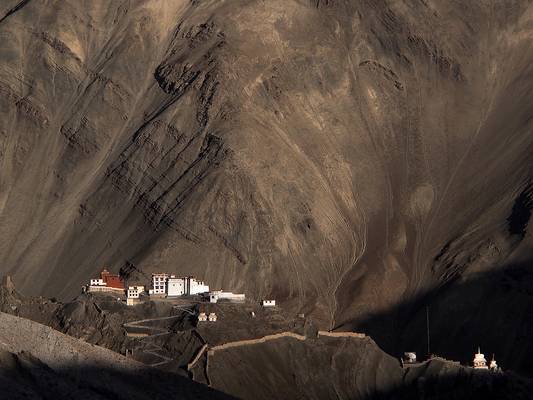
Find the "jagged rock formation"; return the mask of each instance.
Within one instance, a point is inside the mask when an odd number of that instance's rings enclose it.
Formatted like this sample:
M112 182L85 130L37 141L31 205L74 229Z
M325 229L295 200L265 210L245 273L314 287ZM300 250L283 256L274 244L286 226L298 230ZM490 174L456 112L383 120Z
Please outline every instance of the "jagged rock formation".
M61 308L61 304L54 300L47 299L42 297L29 297L21 295L16 289L10 276L3 276L0 288L0 312L22 317L44 324L49 325L53 323L57 311Z
M145 272L156 270L198 275L213 286L246 292L248 297L273 298L293 309L312 314L321 327L359 328L380 311L385 317L367 329L384 332L401 331L403 320L413 318L427 293L506 265L511 252L530 250L529 220L532 206L531 63L532 6L526 0L450 2L432 1L200 1L93 2L63 1L51 4L36 0L3 2L0 8L0 222L0 269L11 273L23 292L70 297L104 264L118 271L127 261ZM392 316L386 312L404 302L412 306ZM483 331L469 330L468 344ZM396 351L400 349L386 337L382 341Z

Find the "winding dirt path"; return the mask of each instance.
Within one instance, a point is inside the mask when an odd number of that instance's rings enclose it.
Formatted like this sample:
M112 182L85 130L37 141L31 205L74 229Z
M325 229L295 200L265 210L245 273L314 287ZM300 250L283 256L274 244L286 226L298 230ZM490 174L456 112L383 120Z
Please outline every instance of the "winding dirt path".
M149 333L147 337L155 337L170 333L168 329L157 327L149 325L144 325L147 323L156 321L167 320L177 318L182 316L178 315L175 315L177 316L162 317L139 320L123 324L123 327L127 330L128 328L137 329L141 329L141 330L145 329L150 332L158 331L158 333L153 334Z
M166 335L172 332L166 328L162 328L145 324L156 321L160 321L173 319L181 317L179 314L174 316L153 318L139 320L123 324L123 326L126 330L126 334L134 337L140 334L138 333L128 333L128 329L142 330L146 330L146 336L142 336L142 339L150 339L161 336ZM149 354L162 360L148 365L155 367L163 365L173 360L173 359L160 353L165 351L161 347L154 343L151 343L151 347L141 350L142 353Z

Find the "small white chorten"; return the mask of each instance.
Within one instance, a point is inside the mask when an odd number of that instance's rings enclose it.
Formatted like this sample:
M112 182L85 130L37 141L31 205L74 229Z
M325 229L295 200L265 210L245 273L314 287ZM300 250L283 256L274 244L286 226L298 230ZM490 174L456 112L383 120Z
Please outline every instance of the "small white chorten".
M478 352L474 355L473 364L473 368L478 369L488 369L487 362L485 358L484 354L480 353L480 349L478 346Z
M494 353L493 355L489 365L489 369L494 372L498 372L500 370L495 359Z
M205 312L200 312L198 316L198 320L199 322L203 322L207 321L208 318Z

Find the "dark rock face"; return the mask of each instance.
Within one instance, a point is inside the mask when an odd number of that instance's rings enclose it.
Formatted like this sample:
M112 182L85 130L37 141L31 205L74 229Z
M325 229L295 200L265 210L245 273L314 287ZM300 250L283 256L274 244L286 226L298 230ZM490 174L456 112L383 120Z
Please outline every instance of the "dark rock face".
M213 286L246 292L249 298L273 298L313 317L323 327L362 327L370 315L375 315L473 276L503 267L531 242L530 227L533 136L531 132L532 79L531 6L527 1L295 1L153 1L138 3L61 1L52 4L37 1L5 1L0 7L0 269L13 275L17 286L26 293L69 297L105 264L116 271L129 261L145 272L159 270L200 276ZM406 312L380 321L382 332L393 332L399 321L417 313L422 301Z
M195 379L203 373L202 369L206 369L207 381L213 387L242 399L270 399L274 398L297 399L372 398L380 388L387 390L400 386L403 373L397 361L380 350L370 338L362 339L309 339L302 341L289 338L282 338L274 341L218 351L210 357L207 368L199 365L194 374Z

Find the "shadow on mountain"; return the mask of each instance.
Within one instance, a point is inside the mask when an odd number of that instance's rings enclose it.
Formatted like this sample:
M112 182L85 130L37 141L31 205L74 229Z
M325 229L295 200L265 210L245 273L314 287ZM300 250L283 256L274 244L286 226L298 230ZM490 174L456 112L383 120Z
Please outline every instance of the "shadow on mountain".
M532 388L532 381L512 372L506 373L492 372L463 366L458 363L439 358L403 369L398 361L385 353L368 337L334 337L320 336L315 338L309 337L305 340L287 338L246 346L229 348L211 355L208 372L211 386L242 399L262 400L279 399L309 399L313 400L336 399L355 399L362 400L395 399L529 399ZM195 379L208 369L196 363L193 373Z
M513 373L494 373L487 371L463 367L458 364L441 359L435 359L418 367L406 368L401 385L387 390L381 390L377 388L376 392L363 398L367 400L398 399L396 400L419 399L431 400L435 399L458 400L468 399L473 400L479 400L529 399L533 386L532 381Z
M2 390L0 398L13 400L24 399L50 399L59 400L76 398L81 399L162 399L232 399L234 398L195 382L185 377L155 369L141 368L137 371L125 370L86 365L66 365L53 368L26 352L16 354L0 350L0 386Z
M406 351L415 351L420 356L428 355L427 330L427 318L429 317L430 353L465 363L471 363L474 353L479 346L489 359L494 354L498 362L505 370L510 369L529 376L533 375L533 344L530 339L533 329L533 259L527 257L521 261L511 263L496 271L484 272L464 278L458 278L444 286L403 302L395 307L373 315L341 325L339 329L363 332L372 337L380 347L388 353L398 357Z

